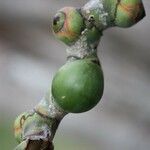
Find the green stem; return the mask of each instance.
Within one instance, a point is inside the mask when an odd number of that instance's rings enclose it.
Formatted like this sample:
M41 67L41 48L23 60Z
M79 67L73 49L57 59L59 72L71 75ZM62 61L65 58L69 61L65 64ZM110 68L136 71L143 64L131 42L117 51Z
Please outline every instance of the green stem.
M99 43L103 31L109 27L115 26L124 27L129 27L133 25L142 19L145 15L144 8L141 0L91 0L80 9L69 8L61 10L55 18L54 21L54 30L57 35L57 37L65 43L68 43L69 46L66 51L67 53L67 64L78 59L84 59L88 58L93 62L100 65L97 55L97 47ZM21 143L14 149L16 150L54 150L52 142L59 124L63 118L67 113L67 112L62 109L55 103L55 99L51 95L51 90L50 88L45 96L38 105L34 108L32 112L26 112L22 114L16 119L15 124L15 136L17 140ZM77 19L72 21L73 17L70 17L71 21L69 20L66 21L66 17L62 11L68 12L66 11L72 11L69 16L73 15ZM63 30L64 24L63 25L64 21L69 22L68 26L67 24ZM72 25L69 29L67 27ZM82 29L81 33L78 32Z

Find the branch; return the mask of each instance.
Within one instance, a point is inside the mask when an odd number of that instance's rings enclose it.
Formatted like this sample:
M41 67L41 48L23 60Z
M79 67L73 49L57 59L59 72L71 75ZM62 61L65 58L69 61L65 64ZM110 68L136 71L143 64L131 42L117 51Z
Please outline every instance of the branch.
M30 141L24 141L17 146L15 150L24 150L22 149L27 150L54 150L53 144L52 143L48 141L44 142L43 140L37 140L39 141L33 140L35 141L28 140Z
M113 26L125 27L129 27L133 25L142 19L145 15L144 7L141 0L91 0L86 4L82 8L78 9L71 7L66 7L60 10L55 16L53 22L53 28L55 36L60 40L69 46L66 51L67 53L67 62L56 74L53 79L52 86L52 90L48 90L45 96L37 106L30 112L26 112L22 114L16 119L14 127L15 132L15 136L17 140L20 144L16 148L16 150L53 150L54 148L52 142L59 124L63 118L67 113L79 113L87 111L93 108L100 100L103 94L104 84L103 72L97 54L97 47L101 38L103 30Z

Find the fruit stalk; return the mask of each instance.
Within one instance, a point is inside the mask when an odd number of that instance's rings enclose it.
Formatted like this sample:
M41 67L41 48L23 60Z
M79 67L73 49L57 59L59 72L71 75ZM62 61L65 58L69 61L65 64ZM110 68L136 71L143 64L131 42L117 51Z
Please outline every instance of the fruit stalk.
M97 47L101 38L103 31L110 27L116 26L125 28L131 26L135 24L142 19L145 15L144 7L142 1L143 0L91 0L82 7L78 9L73 7L66 7L58 11L53 20L53 30L55 37L64 43L69 47L66 50L67 55L67 59L66 64L61 67L57 72L53 79L51 87L48 90L44 97L40 102L32 111L25 112L18 116L16 120L14 125L15 137L20 144L14 150L53 150L54 148L52 142L59 124L65 115L69 113L79 113L87 111L93 108L100 100L103 94L104 84L104 80L102 68L99 59L97 55Z

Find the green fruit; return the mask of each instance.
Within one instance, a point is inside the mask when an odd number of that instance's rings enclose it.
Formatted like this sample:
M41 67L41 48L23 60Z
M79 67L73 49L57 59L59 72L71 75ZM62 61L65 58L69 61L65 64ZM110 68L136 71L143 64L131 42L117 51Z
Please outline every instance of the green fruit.
M141 0L122 0L118 5L116 13L115 21L115 25L119 26L120 27L129 27L140 21L145 15L145 12L143 4Z
M16 118L16 119L14 123L14 132L15 138L19 143L23 140L22 137L23 127L25 122L28 117L29 115L30 117L30 113L29 112L25 112L21 114Z
M56 74L52 82L52 94L57 104L64 110L68 112L75 113L79 113L87 111L93 108L100 100L102 96L103 92L104 84L103 73L101 67L87 59L83 59L85 60L78 60L65 64Z
M58 12L55 16L53 20L53 29L55 33L59 32L63 27L64 26L65 18L65 14L61 12Z
M45 132L49 132L50 128L53 127L53 129L57 128L57 123L55 123L50 117L49 119L42 116L41 116L35 112L25 112L21 114L16 118L14 125L14 131L16 140L20 143L21 142L25 139L29 137L29 136L32 137L34 135L39 136L45 138ZM51 136L52 138L52 135Z
M47 137L44 136L46 136L45 133L47 133L50 131L50 127L52 126L53 120L50 118L46 118L34 112L32 116L28 117L24 124L23 130L24 132L23 131L24 135L23 133L24 138L28 138L29 136L32 137L34 135L41 137L41 139L48 138L49 135L47 134ZM52 138L52 135L51 136Z
M76 8L72 7L66 7L58 11L58 12L55 16L53 20L53 30L56 37L57 38L63 42L68 45L71 45L75 43L81 34L82 31L84 27L84 20L79 12Z

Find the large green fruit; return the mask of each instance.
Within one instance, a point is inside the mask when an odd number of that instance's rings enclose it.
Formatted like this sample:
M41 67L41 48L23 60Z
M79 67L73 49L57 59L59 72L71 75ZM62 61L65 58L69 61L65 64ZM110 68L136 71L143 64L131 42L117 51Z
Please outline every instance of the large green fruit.
M100 66L87 59L83 60L78 60L65 64L56 74L53 80L52 85L52 94L57 104L64 110L68 112L75 113L79 113L87 111L91 109L99 102L101 98L103 93L104 83L103 74L102 70Z

